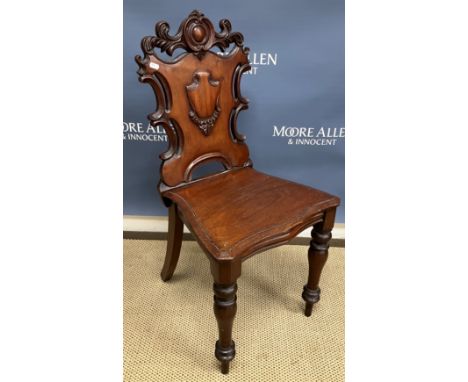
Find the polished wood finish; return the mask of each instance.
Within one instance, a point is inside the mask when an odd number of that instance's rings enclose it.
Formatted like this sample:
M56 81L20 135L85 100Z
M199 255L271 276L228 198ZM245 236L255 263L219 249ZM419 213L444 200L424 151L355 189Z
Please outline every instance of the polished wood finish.
M322 221L314 225L312 232L312 238L308 253L309 269L308 282L304 287L302 297L306 301L305 314L307 316L311 316L313 305L320 300L320 293L319 282L322 270L328 257L328 252L329 242L331 238L331 231L333 227L336 209L337 208L332 208L325 211L324 216Z
M248 49L243 47L243 36L239 33L230 33L230 21L221 20L222 33L216 33L210 21L195 10L181 25L176 36L172 37L168 34L169 26L164 22L156 24L156 36L143 37L142 44L144 57L137 56L136 60L140 68L138 72L140 81L150 84L154 89L158 105L156 111L148 116L152 126L161 125L165 128L169 141L169 149L160 156L162 160L160 188L161 191L190 182L193 170L202 163L215 160L221 162L226 170L251 166L248 147L244 142L245 137L237 132L237 114L247 107L247 102L240 93L240 79L243 72L250 69L248 58ZM157 46L171 55L176 48L185 48L188 52L177 57L171 62L164 61L152 52ZM220 55L208 50L214 46L224 49L233 41L236 46L228 53ZM198 42L201 35L204 37Z
M163 231L152 231L148 230L144 231L136 231L125 230L123 233L123 239L134 240L148 240L167 241L168 237L168 233L166 229L163 233ZM311 239L301 236L297 236L286 243L289 245L296 245L300 246L309 245ZM345 247L345 242L344 238L340 238L332 237L329 243L330 247L343 248ZM184 232L182 238L183 241L196 241L194 235L190 232Z
M177 204L184 221L196 237L201 246L213 257L221 261L227 261L236 257L246 258L266 248L287 242L304 229L322 220L323 211L338 204L338 198L321 191L259 172L250 167L241 170L225 172L194 182L189 186L176 188L163 193L164 197Z
M164 265L161 273L161 277L163 281L167 281L171 279L175 270L179 258L182 241L183 231L183 223L179 216L177 206L176 204L172 204L169 208L168 223L168 241L167 248Z
M215 345L215 355L218 360L221 361L221 370L223 374L227 374L229 370L229 364L235 355L235 344L232 338L232 328L237 308L236 300L237 284L233 283L224 285L215 283L213 284L214 296L214 312L218 323L219 335L219 339Z
M231 335L237 307L236 302L237 280L241 273L242 262L255 254L288 242L304 229L313 225L312 239L309 251L309 278L302 295L306 303L305 315L311 315L313 305L320 300L319 279L328 254L328 247L334 222L336 208L339 204L339 198L319 190L262 173L253 169L244 135L237 132L237 117L240 111L247 108L248 101L240 94L240 81L242 73L249 69L248 48L244 47L242 34L232 31L229 20L220 20L220 32L216 32L210 20L198 11L193 11L181 24L175 35L170 35L168 23L163 21L156 24L155 36L144 37L141 44L144 56L136 56L140 81L151 85L155 93L157 103L156 110L148 116L151 124L163 126L168 136L169 149L161 155L160 182L158 187L164 202L169 208L169 234L166 258L161 276L165 282L172 277L179 257L183 232L183 222L188 227L208 257L214 282L214 311L219 331L219 338L215 345L215 356L221 363L221 370L225 375L235 354L235 345ZM220 161L225 170L198 180L191 179L195 167L209 161ZM178 48L186 51L169 62L156 55L155 48L172 56ZM223 52L229 48L226 53L220 54L212 51L215 46Z

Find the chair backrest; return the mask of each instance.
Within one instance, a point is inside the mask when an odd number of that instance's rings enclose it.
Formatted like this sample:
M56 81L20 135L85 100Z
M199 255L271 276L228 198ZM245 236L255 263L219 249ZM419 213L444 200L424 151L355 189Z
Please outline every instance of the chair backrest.
M237 116L240 111L247 108L248 101L242 97L240 90L240 81L242 73L250 69L248 58L248 48L243 46L243 35L237 32L231 32L231 24L229 20L224 19L219 22L220 32L216 32L211 21L198 11L193 11L181 24L175 36L169 34L169 24L164 21L156 23L155 36L143 37L141 44L144 55L134 57L139 66L138 72L140 81L151 85L155 93L157 104L157 110L147 116L153 126L162 125L167 133L169 144L168 150L160 155L162 162L160 172L161 177L159 188L161 192L191 182L193 169L201 163L215 160L222 163L226 171L252 165L244 136L237 132ZM171 56L178 47L187 51L171 61L164 60L155 53L156 47ZM219 48L218 52L214 51L215 46Z

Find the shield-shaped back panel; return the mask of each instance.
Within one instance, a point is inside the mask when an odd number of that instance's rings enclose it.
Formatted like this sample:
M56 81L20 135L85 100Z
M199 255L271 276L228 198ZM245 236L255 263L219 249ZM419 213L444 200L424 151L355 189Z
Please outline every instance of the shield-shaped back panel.
M193 169L198 165L207 161L216 160L221 162L227 170L251 165L248 148L244 141L245 137L239 134L236 127L237 114L243 109L247 108L247 101L240 95L240 80L242 73L250 68L247 55L248 49L243 47L243 36L239 33L231 33L230 21L224 20L220 21L221 31L216 33L211 22L200 13L194 11L181 25L175 36L170 36L168 23L163 22L156 24L156 36L145 37L142 41L142 46L145 56L136 58L139 67L140 81L149 83L154 89L157 101L157 110L148 117L154 126L161 125L165 128L169 142L169 149L162 154L161 179L160 187L167 189L190 182ZM157 56L155 47L171 55L175 49L182 48L188 51L169 62ZM224 50L231 47L231 43L234 47L228 53L212 52L211 48L217 46Z

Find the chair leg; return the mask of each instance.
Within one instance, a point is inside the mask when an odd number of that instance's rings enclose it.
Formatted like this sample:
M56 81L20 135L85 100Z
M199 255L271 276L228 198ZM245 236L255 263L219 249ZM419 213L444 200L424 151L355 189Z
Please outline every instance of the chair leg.
M320 293L319 282L322 270L328 258L328 252L329 242L331 238L331 231L333 227L336 209L330 209L325 212L323 221L313 226L312 237L308 253L309 271L307 284L304 286L302 296L306 303L305 310L305 314L307 317L311 316L313 305L320 300Z
M232 338L232 330L234 318L237 310L236 298L237 284L236 282L224 285L216 283L213 284L214 296L214 312L218 323L219 335L219 339L216 343L215 348L215 355L218 360L221 361L221 372L228 375L230 362L232 361L235 356L235 344Z
M163 268L161 272L161 277L163 281L167 281L171 279L175 270L179 258L182 241L183 231L183 223L178 214L177 205L173 203L169 208L168 233L168 238L166 255L164 264Z

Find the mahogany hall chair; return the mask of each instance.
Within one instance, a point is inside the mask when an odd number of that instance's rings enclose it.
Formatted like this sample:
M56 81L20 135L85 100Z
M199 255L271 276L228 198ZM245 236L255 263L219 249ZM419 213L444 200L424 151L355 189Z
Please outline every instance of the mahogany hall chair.
M241 274L242 262L255 254L286 243L307 227L313 226L311 243L308 253L309 271L307 284L303 288L302 297L305 301L305 315L310 317L313 305L320 300L319 279L328 254L328 248L339 198L318 190L257 171L253 168L244 136L237 131L237 116L240 111L247 108L248 100L241 95L240 86L241 75L250 68L247 48L243 46L243 34L231 31L231 22L225 19L219 22L220 31L216 32L211 21L198 11L193 11L181 24L175 36L169 33L169 24L164 21L156 23L155 36L144 37L141 42L144 57L136 56L139 80L153 87L158 107L148 117L152 126L162 125L167 133L169 144L168 150L161 155L159 191L165 204L169 209L169 226L167 252L161 276L165 282L171 278L176 267L181 247L184 224L188 227L209 259L214 280L214 313L219 327L219 339L215 345L215 356L221 363L221 372L226 374L235 355L235 345L232 339L232 328L236 310L237 279ZM224 167L223 171L197 179L192 179L193 171L199 164L218 160ZM171 56L178 47L186 51L173 59L158 57L155 48ZM216 46L221 51L212 51Z

